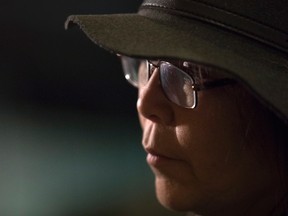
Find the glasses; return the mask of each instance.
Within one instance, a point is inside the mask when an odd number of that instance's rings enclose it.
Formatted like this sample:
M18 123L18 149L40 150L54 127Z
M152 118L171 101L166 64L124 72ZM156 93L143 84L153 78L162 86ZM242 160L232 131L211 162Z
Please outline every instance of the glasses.
M154 61L137 59L124 56L121 56L122 66L126 80L135 87L140 88L144 87L148 82L152 75L157 69L159 70L161 86L166 97L172 102L182 107L192 109L196 107L197 103L197 92L203 90L222 86L234 83L237 81L224 75L220 69L196 63L178 60L169 62L160 60Z

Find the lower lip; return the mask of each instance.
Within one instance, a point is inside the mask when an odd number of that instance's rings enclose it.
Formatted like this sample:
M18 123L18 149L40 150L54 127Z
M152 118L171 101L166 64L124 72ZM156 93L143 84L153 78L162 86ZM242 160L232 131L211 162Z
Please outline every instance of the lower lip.
M148 164L154 166L158 166L162 164L164 164L175 160L172 159L167 157L156 155L154 155L149 153L148 152L147 157L146 159Z

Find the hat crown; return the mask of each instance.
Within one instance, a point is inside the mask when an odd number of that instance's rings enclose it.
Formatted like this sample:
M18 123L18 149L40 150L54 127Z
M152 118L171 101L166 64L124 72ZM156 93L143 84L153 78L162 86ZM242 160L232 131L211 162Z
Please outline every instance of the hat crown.
M287 53L288 53L288 1L284 0L224 0L226 1L220 0L145 0L139 9L148 9L165 11L171 14L197 19L215 25L219 26L227 30L230 30L241 35L244 35L257 40Z
M288 33L288 1L286 0L228 0L201 0L200 2L220 8L227 11L247 18L264 24L273 27L282 31Z

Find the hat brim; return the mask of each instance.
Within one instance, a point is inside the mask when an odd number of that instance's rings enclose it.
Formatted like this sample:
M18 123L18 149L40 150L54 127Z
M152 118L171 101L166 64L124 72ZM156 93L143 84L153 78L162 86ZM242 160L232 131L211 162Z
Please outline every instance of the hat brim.
M78 24L90 39L99 46L106 49L111 52L118 54L142 58L172 58L189 60L217 66L230 72L248 87L270 108L279 115L287 122L288 112L288 105L286 93L288 90L288 65L287 56L281 52L246 37L220 27L209 24L198 20L194 20L177 17L167 14L154 13L149 17L138 14L91 15L82 15L70 16L66 22L66 28L72 23Z

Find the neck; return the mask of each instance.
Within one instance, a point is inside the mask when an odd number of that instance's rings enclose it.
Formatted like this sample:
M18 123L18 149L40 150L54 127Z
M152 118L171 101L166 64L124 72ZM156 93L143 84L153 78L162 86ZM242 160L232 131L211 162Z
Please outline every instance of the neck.
M275 193L275 190L273 194L268 195L264 196L263 194L256 199L256 201L247 200L239 201L237 205L233 205L229 204L223 205L225 207L221 208L216 209L216 208L211 209L206 212L198 214L192 212L188 212L186 216L244 216L242 215L249 216L288 216L285 212L288 212L288 207L286 203L288 197L282 193Z

